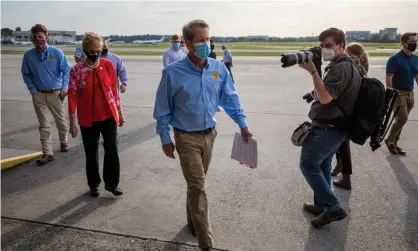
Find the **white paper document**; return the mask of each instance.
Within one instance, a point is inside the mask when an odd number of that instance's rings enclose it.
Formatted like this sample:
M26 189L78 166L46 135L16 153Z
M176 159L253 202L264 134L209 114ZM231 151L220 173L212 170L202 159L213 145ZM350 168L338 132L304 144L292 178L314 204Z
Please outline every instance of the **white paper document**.
M257 142L254 138L249 138L247 143L243 140L242 135L239 133L235 133L231 155L231 158L238 161L248 165L252 168L256 168L257 167L258 155Z

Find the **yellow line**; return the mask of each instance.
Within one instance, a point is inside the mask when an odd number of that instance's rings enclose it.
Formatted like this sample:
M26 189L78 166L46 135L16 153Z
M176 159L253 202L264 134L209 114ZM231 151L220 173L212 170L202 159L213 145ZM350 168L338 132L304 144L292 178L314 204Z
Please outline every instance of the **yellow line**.
M15 157L10 158L2 160L1 161L1 170L5 170L17 165L25 162L34 158L38 157L42 155L42 152L34 152L36 153L32 153Z

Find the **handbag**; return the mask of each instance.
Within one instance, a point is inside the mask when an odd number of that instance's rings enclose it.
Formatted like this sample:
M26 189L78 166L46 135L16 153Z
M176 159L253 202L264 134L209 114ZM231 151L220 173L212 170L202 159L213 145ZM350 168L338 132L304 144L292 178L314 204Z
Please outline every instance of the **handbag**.
M292 143L296 146L302 146L304 142L309 135L312 130L312 126L313 127L311 123L307 121L305 121L296 128L293 133L291 137L291 139Z

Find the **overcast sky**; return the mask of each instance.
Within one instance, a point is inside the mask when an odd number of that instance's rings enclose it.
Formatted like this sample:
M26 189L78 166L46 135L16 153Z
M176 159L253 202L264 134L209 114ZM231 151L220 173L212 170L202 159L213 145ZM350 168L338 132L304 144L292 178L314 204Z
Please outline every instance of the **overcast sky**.
M193 19L203 19L211 25L211 36L244 36L251 35L288 36L304 36L317 35L323 30L332 26L345 30L368 30L375 32L386 27L396 27L400 33L408 31L418 31L418 21L417 17L418 1L414 0L404 1L371 0L367 1L352 0L326 1L307 0L303 1L193 1L60 1L5 1L1 0L1 27L8 27L14 29L19 26L24 30L29 30L33 24L41 23L51 30L72 30L80 34L89 31L95 31L102 35L169 34L180 33L183 25Z

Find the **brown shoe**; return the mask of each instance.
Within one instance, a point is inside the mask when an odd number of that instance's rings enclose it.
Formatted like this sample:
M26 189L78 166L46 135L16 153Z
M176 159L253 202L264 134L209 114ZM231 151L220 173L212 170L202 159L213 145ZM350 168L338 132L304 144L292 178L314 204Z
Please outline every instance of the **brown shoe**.
M45 164L54 160L54 156L52 155L47 155L46 154L42 155L37 161L36 159L36 164L41 165Z
M68 149L68 144L66 143L61 143L61 146L60 151L63 152L68 152L69 148Z
M318 216L324 212L324 209L311 203L304 203L303 205L303 209L307 212L308 212L316 216Z
M406 155L406 151L405 151L401 148L397 146L396 147L398 154L402 155Z
M332 176L337 176L340 172L341 174L342 168L341 164L338 160L334 168L331 173Z
M334 186L342 188L346 190L350 190L352 189L351 185L351 181L343 178L342 178L338 180L334 180L333 182Z
M389 151L393 154L398 154L398 151L396 146L394 142L391 142L386 139L385 141L384 139L385 144L386 144Z
M315 218L311 220L311 224L315 227L320 227L328 224L334 221L339 221L343 219L347 216L347 214L344 209L340 209L334 212L324 212Z

